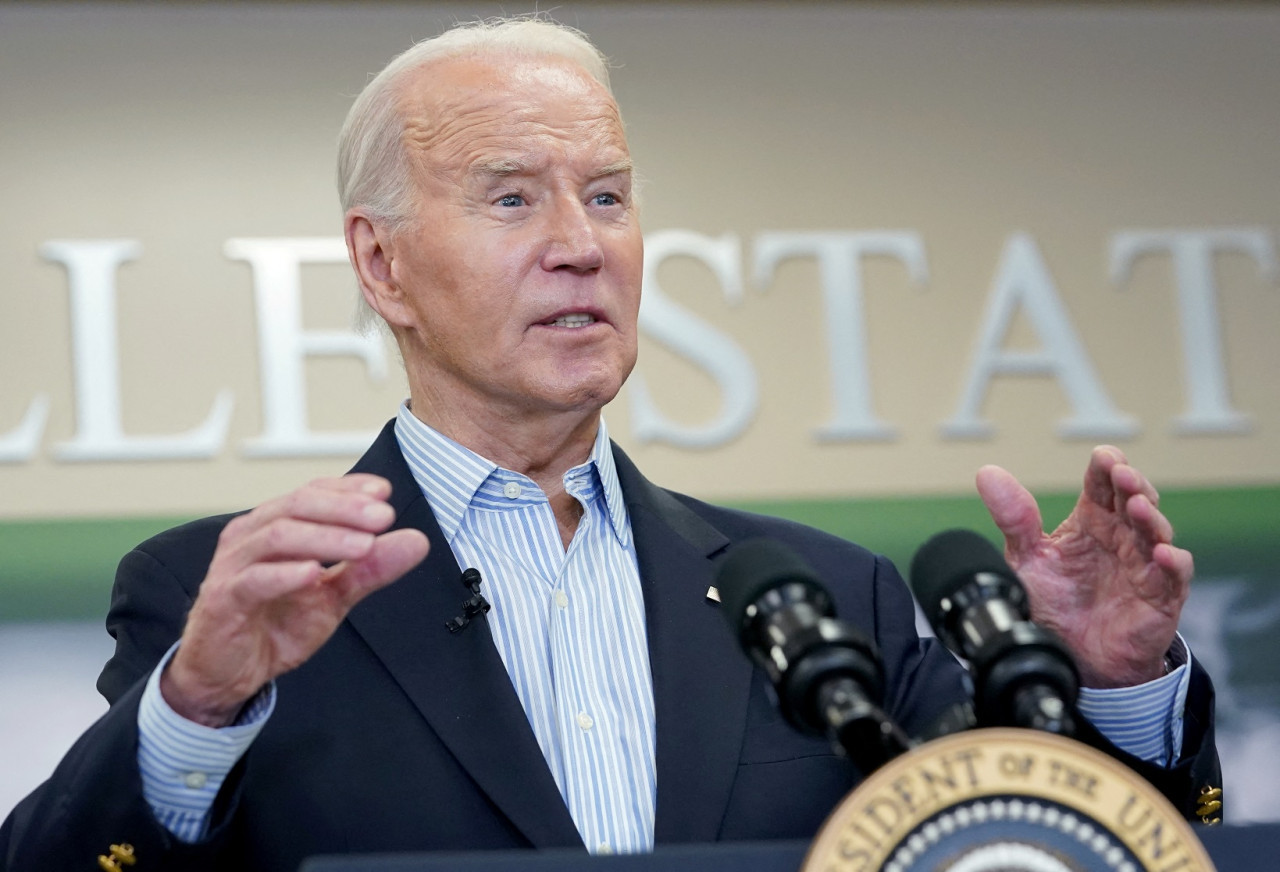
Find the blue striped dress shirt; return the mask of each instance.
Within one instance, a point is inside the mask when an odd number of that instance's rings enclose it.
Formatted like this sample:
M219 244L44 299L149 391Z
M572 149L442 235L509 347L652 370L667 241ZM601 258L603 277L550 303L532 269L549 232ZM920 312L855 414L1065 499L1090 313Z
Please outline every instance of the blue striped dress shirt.
M549 500L532 479L497 466L425 425L402 406L396 424L396 435L413 475L424 493L461 568L476 567L483 577L481 589L493 607L487 616L493 639L560 791L588 849L600 853L652 850L656 783L654 709L642 593L629 520L618 482L606 429L602 421L589 460L563 474L564 490L578 500L584 513L566 551Z
M483 575L482 591L493 607L485 619L556 782L587 847L595 853L651 850L656 788L654 712L642 597L630 527L603 421L588 462L567 472L564 487L583 504L583 518L566 552L546 497L529 478L501 469L421 423L402 404L395 429L401 448L461 567L476 567ZM175 645L150 677L139 707L139 763L145 797L159 820L183 842L203 837L218 789L275 708L276 687L269 683L231 727L215 730L186 721L171 710L159 692L159 676ZM1082 689L1078 708L1114 744L1138 757L1164 766L1176 761L1181 751L1190 654L1180 636L1171 650L1172 669L1166 677L1137 687L1108 690Z

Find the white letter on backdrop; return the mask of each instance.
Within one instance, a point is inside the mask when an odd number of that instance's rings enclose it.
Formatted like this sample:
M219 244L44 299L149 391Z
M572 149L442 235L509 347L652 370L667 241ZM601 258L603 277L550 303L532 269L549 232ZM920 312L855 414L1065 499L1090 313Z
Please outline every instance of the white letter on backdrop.
M1050 375L1062 386L1073 411L1072 416L1058 423L1057 433L1064 438L1118 438L1134 436L1138 429L1136 421L1114 407L1073 328L1034 239L1027 233L1014 233L1007 242L988 303L980 338L959 407L951 419L945 422L940 430L945 438L991 438L995 428L980 417L980 407L990 380L996 375ZM1001 343L1020 308L1043 344L1039 351L1002 350Z
M861 262L866 256L884 256L896 258L907 266L911 280L920 286L928 281L928 268L923 244L918 234L911 231L879 231L871 232L764 232L755 241L754 283L761 288L771 280L778 263L789 258L812 256L817 259L822 290L834 412L834 418L816 432L819 440L891 440L898 434L895 428L877 418L872 408Z
M639 326L645 333L704 370L718 384L722 397L720 411L711 421L698 425L682 425L671 421L660 412L641 373L632 374L629 385L632 426L636 438L641 441L658 441L685 448L709 448L725 444L740 435L752 420L758 408L758 383L752 361L736 342L667 298L657 280L658 267L669 257L683 256L694 258L709 267L721 285L730 304L742 301L741 246L737 237L729 233L717 238L674 228L646 236L642 301L639 314Z
M1175 433L1240 433L1249 430L1250 417L1232 407L1229 394L1221 327L1217 309L1213 261L1215 251L1233 251L1250 255L1260 265L1263 277L1274 282L1280 271L1271 238L1265 230L1244 228L1212 230L1140 230L1119 232L1112 237L1111 278L1118 285L1126 279L1133 261L1149 253L1169 253L1172 257L1180 327L1187 407L1174 421Z
M264 426L262 435L245 443L244 454L257 457L342 455L362 452L377 433L371 431L313 432L308 427L304 363L306 356L356 356L363 360L372 378L379 381L387 376L386 356L380 333L364 336L348 330L303 330L302 316L301 264L346 264L348 255L342 237L314 238L233 238L226 241L223 252L231 259L247 261L252 267L258 330Z
M54 456L61 461L109 461L207 458L215 456L224 443L234 399L229 389L220 391L206 420L194 430L170 436L125 436L121 421L120 384L116 314L116 272L120 264L139 258L143 249L136 240L52 240L39 247L42 258L63 264L68 273L77 430L72 439L54 446Z

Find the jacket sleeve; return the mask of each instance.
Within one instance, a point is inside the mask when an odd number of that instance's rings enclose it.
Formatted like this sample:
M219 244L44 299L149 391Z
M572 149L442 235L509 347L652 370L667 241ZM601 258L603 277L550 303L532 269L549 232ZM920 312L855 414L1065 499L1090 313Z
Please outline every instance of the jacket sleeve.
M1110 755L1124 763L1152 784L1189 820L1201 821L1200 798L1205 791L1223 786L1222 772L1215 737L1214 712L1214 690L1208 674L1193 657L1191 667L1192 671L1184 715L1184 731L1181 757L1172 765L1165 767L1145 761L1118 748L1082 717L1077 718L1077 739ZM1221 819L1221 809L1211 815Z
M968 697L963 669L936 639L918 639L914 629L913 607L906 586L892 564L879 557L875 577L875 637L886 664L888 695L885 708L912 737L928 736L950 707ZM1208 789L1222 787L1222 775L1214 734L1214 692L1211 679L1194 658L1185 711L1182 755L1172 766L1164 767L1143 760L1118 748L1081 716L1077 716L1077 739L1121 761L1153 785L1189 820L1200 820L1200 796Z

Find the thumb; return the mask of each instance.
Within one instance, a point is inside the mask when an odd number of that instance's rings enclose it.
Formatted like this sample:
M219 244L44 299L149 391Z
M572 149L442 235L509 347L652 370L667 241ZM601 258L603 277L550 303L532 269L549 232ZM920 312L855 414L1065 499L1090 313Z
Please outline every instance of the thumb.
M1010 558L1016 561L1023 555L1033 551L1043 535L1042 517L1034 497L1012 474L998 466L989 465L981 467L976 476L976 484L979 495L996 525L1005 537L1005 549Z

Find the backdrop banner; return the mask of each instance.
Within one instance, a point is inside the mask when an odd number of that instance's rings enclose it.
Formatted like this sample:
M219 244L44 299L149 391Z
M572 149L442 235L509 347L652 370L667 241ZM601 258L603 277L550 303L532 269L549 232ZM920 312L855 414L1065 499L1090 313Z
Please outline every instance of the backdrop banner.
M642 183L646 257L640 360L624 392L605 410L611 433L654 481L701 497L804 519L892 556L901 566L933 531L964 524L994 535L971 486L977 467L998 462L1047 499L1047 521L1065 517L1093 443L1114 443L1163 490L1163 506L1199 566L1183 632L1217 681L1230 820L1279 817L1280 667L1269 653L1280 619L1280 341L1280 51L1280 6L1248 3L565 3L551 14L588 32L607 54ZM336 135L353 97L393 54L459 20L534 9L508 3L32 3L4 3L0 12L0 564L0 641L67 621L102 621L116 560L137 541L182 519L248 507L314 478L344 471L407 394L396 351L386 339L353 332L354 291L333 183ZM61 685L40 660L0 661L0 689L40 684L92 698L92 672ZM29 729L0 752L21 757L54 728L26 712Z

